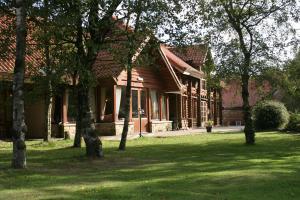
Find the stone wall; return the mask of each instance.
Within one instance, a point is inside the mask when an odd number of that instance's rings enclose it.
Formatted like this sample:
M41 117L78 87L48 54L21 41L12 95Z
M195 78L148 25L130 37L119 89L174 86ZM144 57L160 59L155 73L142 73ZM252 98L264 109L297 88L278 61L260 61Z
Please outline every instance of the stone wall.
M109 136L120 135L122 134L123 126L124 122L113 122L109 123L98 123L95 125L97 130L101 136ZM130 122L129 125L128 134L133 134L134 132L134 126L132 122Z
M64 123L63 126L63 133L67 132L70 137L70 139L74 139L76 131L76 124L74 123Z
M150 129L152 133L158 132L171 131L172 129L172 121L152 121L151 124Z

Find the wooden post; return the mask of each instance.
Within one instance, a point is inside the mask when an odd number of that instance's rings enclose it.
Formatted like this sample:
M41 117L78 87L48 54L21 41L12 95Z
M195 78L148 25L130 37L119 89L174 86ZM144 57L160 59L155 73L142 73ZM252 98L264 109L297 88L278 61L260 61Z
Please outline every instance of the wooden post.
M169 95L166 95L166 119L168 122L170 118L169 117Z
M190 78L188 81L187 95L188 95L187 99L188 103L187 101L188 113L188 127L190 127L190 129L193 125L192 114L192 107L193 109L192 102L192 81Z
M201 89L202 85L201 83L201 79L198 80L197 96L197 126L200 127L201 127L202 124L201 123L202 121L201 116L202 118L201 113Z
M162 97L161 92L158 93L159 97L159 102L158 100L159 106L159 118L161 122L162 120Z
M147 102L146 100L147 104L147 110L148 124L147 128L150 133L151 129L151 127L150 129L151 123L151 116L152 118L151 109L151 103L150 90L148 87L146 91L147 93Z
M177 117L178 121L178 127L181 128L182 128L182 94L178 94L180 95L176 95L177 101L177 105L178 111L177 115L178 113L178 119Z

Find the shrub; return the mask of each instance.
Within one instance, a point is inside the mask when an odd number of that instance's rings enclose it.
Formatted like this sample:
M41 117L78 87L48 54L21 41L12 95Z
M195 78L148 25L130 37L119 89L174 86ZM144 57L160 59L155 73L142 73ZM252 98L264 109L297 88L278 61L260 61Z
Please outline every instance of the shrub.
M285 128L285 127L289 121L289 114L284 104L276 101L262 101L257 104L253 109L252 117L253 117L255 128L258 130L281 129Z
M289 131L296 132L300 132L300 114L298 114L294 113L290 115L290 119L288 125L287 123L286 130Z

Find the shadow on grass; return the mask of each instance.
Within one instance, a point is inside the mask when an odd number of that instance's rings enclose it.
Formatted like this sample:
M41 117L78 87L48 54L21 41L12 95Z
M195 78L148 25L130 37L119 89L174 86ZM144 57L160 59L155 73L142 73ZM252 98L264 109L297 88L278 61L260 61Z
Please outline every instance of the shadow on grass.
M98 160L89 160L84 157L85 149L59 148L44 150L29 149L28 154L28 170L12 170L7 167L0 169L0 190L7 190L37 190L45 195L42 199L158 199L248 199L245 197L255 197L262 194L266 195L265 199L272 199L274 195L274 190L282 188L287 184L291 186L290 180L294 184L299 183L299 168L300 164L299 153L299 138L280 137L276 138L267 135L259 140L257 145L248 147L242 144L240 138L218 139L212 138L225 135L226 134L216 134L216 136L210 136L205 142L201 141L201 136L184 139L182 143L177 138L169 139L145 139L129 142L126 152L116 151L117 143L110 143L109 147L105 149L105 158ZM9 152L1 152L1 166L8 166L11 156ZM291 198L300 193L289 186L291 191L285 191L280 195L287 195ZM286 179L287 183L277 184ZM269 190L270 194L265 194ZM262 191L257 193L253 191Z

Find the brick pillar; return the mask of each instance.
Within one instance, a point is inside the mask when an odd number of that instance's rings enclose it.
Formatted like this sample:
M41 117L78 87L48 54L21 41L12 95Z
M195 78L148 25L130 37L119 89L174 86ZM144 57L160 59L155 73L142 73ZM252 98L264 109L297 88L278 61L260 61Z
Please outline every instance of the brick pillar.
M200 127L201 127L201 120L202 122L201 115L201 79L198 80L197 96L197 126Z
M188 100L187 104L188 108L188 127L192 127L193 126L192 111L193 107L192 109L193 105L192 107L192 80L189 80L188 82L188 86L187 90L188 90L187 92L188 96L187 100Z
M214 108L214 113L212 114L214 114L213 118L214 120L214 124L217 125L218 123L218 115L217 106L218 102L217 97L217 93L216 89L214 89L213 94L214 102L213 100L214 106L213 104Z
M219 121L220 125L223 125L223 111L222 96L222 88L220 88L219 90L218 88L219 98L219 113L220 123Z

